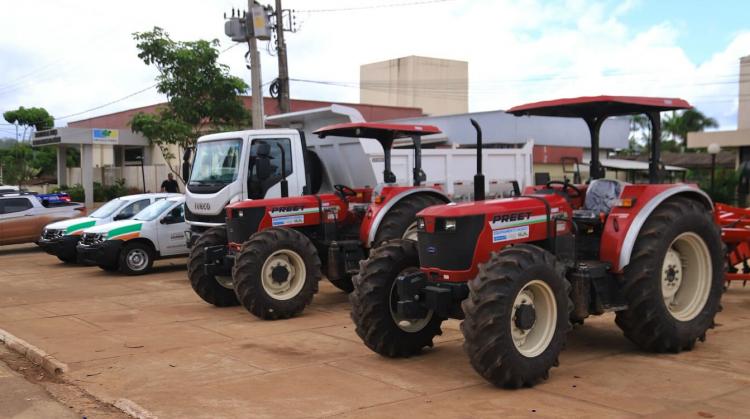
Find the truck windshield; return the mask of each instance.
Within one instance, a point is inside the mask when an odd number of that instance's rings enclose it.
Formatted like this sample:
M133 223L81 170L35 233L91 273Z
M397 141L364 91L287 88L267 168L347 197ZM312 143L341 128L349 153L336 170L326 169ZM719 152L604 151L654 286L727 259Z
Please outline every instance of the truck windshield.
M158 217L175 203L172 201L164 200L160 200L145 208L133 217L134 220L147 221L151 221Z
M115 199L108 202L89 215L90 217L95 218L106 218L110 216L118 209L129 201L119 199Z
M196 154L188 186L222 186L231 183L237 178L240 155L242 144L241 139L227 139L229 140L209 141L197 144Z

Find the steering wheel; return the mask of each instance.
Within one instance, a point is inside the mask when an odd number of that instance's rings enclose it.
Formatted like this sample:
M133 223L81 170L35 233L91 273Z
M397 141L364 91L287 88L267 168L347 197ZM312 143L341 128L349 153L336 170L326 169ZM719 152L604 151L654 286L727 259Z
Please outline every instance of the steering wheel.
M342 196L342 198L346 199L346 197L355 197L357 196L357 192L353 189L345 185L339 184L335 184L334 187L335 191Z
M545 184L547 188L551 188L553 184L554 185L561 185L563 188L563 192L565 192L569 197L573 198L577 198L582 196L582 192L575 186L568 181L549 181ZM576 193L572 194L565 191L568 189Z

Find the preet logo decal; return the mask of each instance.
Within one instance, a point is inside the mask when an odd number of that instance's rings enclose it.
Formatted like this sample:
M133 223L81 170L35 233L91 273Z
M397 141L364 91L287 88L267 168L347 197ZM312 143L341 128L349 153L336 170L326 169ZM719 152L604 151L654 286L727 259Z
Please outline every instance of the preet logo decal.
M211 209L210 203L208 202L197 202L195 203L194 204L194 209L196 210L203 211L207 211Z
M547 221L547 216L544 214L536 216L532 216L532 212L517 212L513 213L498 214L493 216L492 221L489 222L490 226L494 230L504 228L534 224Z

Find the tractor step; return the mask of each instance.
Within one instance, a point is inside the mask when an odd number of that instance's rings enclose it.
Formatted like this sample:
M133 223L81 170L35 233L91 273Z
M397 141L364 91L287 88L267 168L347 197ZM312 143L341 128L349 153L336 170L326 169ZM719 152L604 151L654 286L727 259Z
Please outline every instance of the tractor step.
M605 312L624 310L627 306L622 294L619 281L610 271L610 263L594 260L578 261L573 269L568 272L567 277L571 285L571 298L575 307L571 315L571 320L580 321L592 314L601 314Z

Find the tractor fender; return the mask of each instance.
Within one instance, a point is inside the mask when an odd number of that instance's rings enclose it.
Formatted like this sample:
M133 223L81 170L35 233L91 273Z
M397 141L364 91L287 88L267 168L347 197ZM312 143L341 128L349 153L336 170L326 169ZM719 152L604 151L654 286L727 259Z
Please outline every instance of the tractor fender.
M634 246L639 233L646 221L657 207L669 198L677 196L685 196L703 203L709 210L713 211L713 202L707 193L695 187L687 185L679 185L663 191L654 197L647 203L643 207L634 218L624 238L619 258L619 270L623 269L629 264Z
M376 213L374 218L369 227L368 238L366 242L366 247L370 247L374 240L381 223L391 208L404 199L415 194L427 194L435 196L443 200L447 203L451 202L451 200L446 194L439 190L433 188L423 187L415 187L399 193L392 198L388 200L382 208Z

